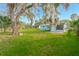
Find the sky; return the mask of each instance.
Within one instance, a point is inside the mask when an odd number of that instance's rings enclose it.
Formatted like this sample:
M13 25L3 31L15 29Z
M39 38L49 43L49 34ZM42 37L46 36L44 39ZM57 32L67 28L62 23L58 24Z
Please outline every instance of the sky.
M71 14L75 13L79 15L79 4L72 3L72 5L71 3L68 9L69 10L65 10L63 6L61 4L58 8L58 10L60 14L60 20L69 19L71 15ZM35 15L35 19L34 17L33 20L38 21L39 21L39 19L43 17L45 14L42 8L40 7L37 9L32 8L32 12L35 13L36 13ZM0 2L0 14L2 14L1 11L6 11L7 10L6 6L7 8L6 4L1 3L3 4L1 4ZM25 16L23 16L19 19L22 21L28 23L30 23L29 19Z
M69 10L65 10L63 6L59 6L59 9L58 9L60 13L60 19L69 19L71 15L71 14L76 13L78 16L79 14L79 4L77 4L73 3L72 5L71 3L68 9Z

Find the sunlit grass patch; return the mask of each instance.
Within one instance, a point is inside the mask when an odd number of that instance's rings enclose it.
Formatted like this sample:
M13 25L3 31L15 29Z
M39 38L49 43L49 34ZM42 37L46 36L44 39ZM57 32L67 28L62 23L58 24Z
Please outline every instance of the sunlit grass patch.
M41 54L41 56L45 55L44 56L48 55L49 56L55 56L56 55L57 56L62 55L66 56L64 55L79 55L79 44L78 46L79 42L79 38L73 35L74 36L69 36L65 35L55 34L45 31L43 32L37 29L32 29L34 30L30 29L28 29L20 31L23 33L23 36L19 36L10 38L10 40L5 40L0 42L0 55L13 55L11 56L22 55L20 56L24 55L23 56L28 55L32 56L30 55L37 56L37 55L40 56Z

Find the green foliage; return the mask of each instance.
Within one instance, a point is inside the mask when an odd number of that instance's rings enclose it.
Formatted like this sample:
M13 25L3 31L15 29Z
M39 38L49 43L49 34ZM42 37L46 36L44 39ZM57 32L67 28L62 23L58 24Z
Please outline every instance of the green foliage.
M60 4L58 3L56 3L54 4L56 8L59 7Z
M12 22L10 18L7 16L0 16L0 27L5 29L9 27L10 26Z
M78 20L74 20L73 23L75 25L79 25L79 18Z
M72 29L72 31L76 32L76 35L79 36L79 19L74 20L74 19L71 21L69 21L70 25L70 29Z
M26 8L32 8L32 5L30 5Z

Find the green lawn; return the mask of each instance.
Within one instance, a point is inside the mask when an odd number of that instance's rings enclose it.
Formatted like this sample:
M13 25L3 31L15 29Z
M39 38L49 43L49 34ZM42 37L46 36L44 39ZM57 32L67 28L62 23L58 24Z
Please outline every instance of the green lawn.
M7 56L5 55L11 56L9 55L14 56L21 56L19 55L24 56L29 56L27 55L32 56L30 55L37 56L66 56L75 55L73 56L77 55L75 56L79 55L79 38L73 35L69 36L64 34L65 35L61 35L57 34L58 35L50 33L46 31L42 31L35 29L30 29L26 30L19 31L24 33L24 35L23 36L13 37L15 38L11 37L5 39L1 39L0 37L0 55L4 55ZM3 32L3 34L1 33L0 36L2 34L3 35L5 34ZM5 35L9 35L10 34L6 34Z

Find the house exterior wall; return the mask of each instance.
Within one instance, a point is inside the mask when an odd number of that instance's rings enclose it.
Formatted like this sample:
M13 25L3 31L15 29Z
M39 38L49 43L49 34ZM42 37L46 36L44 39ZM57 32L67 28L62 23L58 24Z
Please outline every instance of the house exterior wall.
M68 28L68 25L66 24L65 23L62 27L64 28L60 29L57 29L57 25L52 25L50 30L50 26L51 25L44 24L42 25L40 25L39 28L41 30L49 30L52 32L66 32ZM59 26L61 27L61 25Z
M52 25L51 28L52 29L49 31L54 32L56 31L56 25Z

